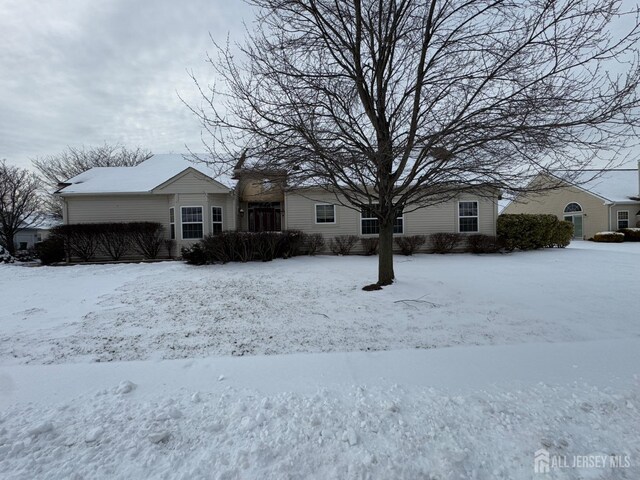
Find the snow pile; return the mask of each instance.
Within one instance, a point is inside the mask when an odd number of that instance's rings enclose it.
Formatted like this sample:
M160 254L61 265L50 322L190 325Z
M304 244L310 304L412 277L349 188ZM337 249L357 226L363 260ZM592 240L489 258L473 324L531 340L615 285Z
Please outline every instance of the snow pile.
M15 259L9 254L10 253L3 248L5 247L0 246L0 264L5 263L14 263Z
M322 389L313 394L283 393L269 396L227 388L221 393L201 393L195 403L190 391L149 401L104 391L79 397L67 403L40 408L22 407L7 410L0 415L0 468L5 479L70 478L264 478L395 478L473 478L504 479L533 477L533 455L540 447L560 456L598 452L640 458L640 440L636 432L640 419L640 390L618 393L578 384L563 387L542 385L510 392L478 392L468 396L447 394L438 390L401 387L385 388L354 386L337 391ZM639 472L637 468L626 472L594 471L606 479L621 472L633 479ZM585 471L574 470L563 478L579 478Z

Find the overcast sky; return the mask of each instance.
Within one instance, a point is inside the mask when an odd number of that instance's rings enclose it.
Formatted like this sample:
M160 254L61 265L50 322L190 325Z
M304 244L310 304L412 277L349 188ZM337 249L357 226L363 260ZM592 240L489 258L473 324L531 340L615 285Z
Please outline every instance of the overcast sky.
M230 31L240 41L244 35L242 21L252 22L252 11L240 0L0 0L0 159L5 158L12 164L29 166L32 157L60 152L67 146L96 145L106 142L147 148L156 153L183 152L186 145L201 152L199 123L180 101L176 92L197 103L198 97L186 70L193 70L199 79L210 80L213 73L205 62L206 52L213 50L208 33L224 43Z
M105 142L149 149L155 153L178 153L186 151L185 144L195 151L202 151L199 122L180 101L176 92L192 104L199 104L199 97L186 70L192 70L201 83L206 84L213 79L212 68L205 62L207 51L213 52L209 34L223 43L231 33L231 39L240 42L244 36L243 20L250 25L253 19L253 11L241 0L0 0L0 158L21 166L30 166L31 158L62 152L67 146L98 145ZM625 0L631 8L638 0Z

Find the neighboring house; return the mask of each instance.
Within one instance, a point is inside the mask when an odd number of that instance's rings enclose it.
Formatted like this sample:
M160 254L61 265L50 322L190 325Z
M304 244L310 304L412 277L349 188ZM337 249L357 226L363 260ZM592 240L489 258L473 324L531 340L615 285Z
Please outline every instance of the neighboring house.
M559 178L564 186L544 193L520 195L507 205L501 213L509 214L528 213L546 213L555 215L560 219L571 221L574 225L574 238L583 239L592 238L594 234L600 231L613 231L623 228L638 226L640 221L640 163L638 169L587 170L574 175L569 172L564 172L555 177L541 175L532 181L537 184L557 183ZM568 176L572 177L572 181L564 180Z
M51 217L46 217L32 224L28 224L21 228L15 236L14 241L17 250L24 250L32 248L35 244L44 240L48 237L50 229L61 222Z
M217 175L205 166L188 162L180 155L156 155L135 167L108 167L94 168L67 181L57 192L63 200L64 223L151 221L164 224L168 238L175 239L178 248L189 245L208 234L228 230L255 231L277 231L295 229L310 233L321 233L328 239L337 235L375 236L378 232L378 221L365 211L360 212L339 204L334 194L316 188L289 190L282 188L285 177L277 172L265 173L246 168L239 162L232 178ZM481 233L495 236L498 192L488 187L477 187L482 188L483 196L467 189L456 198L435 206L408 212L397 218L396 235L429 234L439 232Z

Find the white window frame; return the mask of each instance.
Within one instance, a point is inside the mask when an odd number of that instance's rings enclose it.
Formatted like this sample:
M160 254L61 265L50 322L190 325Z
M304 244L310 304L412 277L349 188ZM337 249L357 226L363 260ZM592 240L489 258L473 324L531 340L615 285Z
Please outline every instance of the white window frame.
M224 216L223 210L224 210L222 206L215 205L211 205L211 233L215 233L213 227L216 223L220 225L220 232L224 231L223 230L223 226ZM214 221L214 217L213 210L215 209L219 209L220 211L220 221Z
M480 214L479 216L480 210L480 204L478 200L459 200L457 203L457 232L463 234L472 234L480 232ZM477 218L477 229L474 231L461 231L460 226L460 220L464 218ZM470 215L460 216L460 203L475 203L476 207L477 215Z
M181 236L181 240L201 240L204 236L205 231L204 227L205 221L205 208L201 205L190 205L186 206L180 206L180 219L181 231L180 229ZM183 222L183 210L187 208L200 208L202 215L202 222ZM201 224L202 228L203 236L198 238L184 238L184 225L188 225L190 224Z
M176 224L175 207L170 207L169 210L169 226L170 224L169 235L171 240L175 240L176 238ZM172 214L173 212L173 221L171 221Z
M618 210L617 213L617 221L616 226L617 224L617 229L625 228L629 228L630 222L630 214L629 210ZM620 213L626 213L627 217L628 218L620 220ZM628 226L624 227L620 227L620 221L626 221Z
M322 203L316 203L314 206L314 216L315 224L318 225L332 225L336 224L336 207L334 204ZM331 206L333 209L333 221L331 222L318 222L318 214L317 207L319 206Z
M359 224L360 226L360 235L367 236L376 236L380 233L363 233L362 222L364 220L375 220L379 222L379 219L376 217L362 217L362 207L359 212L360 220ZM402 232L393 232L393 235L404 235L404 227L405 223L404 212L404 208L402 214L402 215L395 217L394 224L395 229L395 221L400 220L402 221ZM371 208L379 204L371 204ZM378 231L379 229L379 223L378 225Z

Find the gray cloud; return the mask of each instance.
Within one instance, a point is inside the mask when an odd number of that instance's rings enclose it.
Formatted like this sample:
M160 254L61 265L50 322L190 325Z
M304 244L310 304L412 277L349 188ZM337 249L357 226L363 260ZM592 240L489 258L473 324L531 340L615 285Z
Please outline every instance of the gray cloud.
M241 41L244 35L243 21L251 23L254 12L241 0L1 0L0 18L0 159L5 158L11 163L29 167L31 158L59 152L67 146L93 145L118 142L131 147L140 146L158 153L183 152L185 143L196 150L200 149L200 124L177 97L176 90L190 103L199 104L199 98L186 70L192 70L201 83L213 81L213 71L205 62L206 50L213 51L209 35L223 43L229 33L233 41ZM628 19L615 25L625 31L632 26ZM640 158L640 152L636 149L629 152L632 158ZM637 0L628 0L629 9L638 4Z
M209 34L223 42L229 33L236 38L243 34L242 20L251 23L253 11L240 0L191 0L180 2L173 0L91 0L51 0L44 2L33 0L5 0L0 11L0 29L3 39L0 49L0 158L7 158L11 163L28 166L32 157L60 152L68 145L90 145L119 142L129 146L142 146L156 152L182 152L185 144L197 149L200 145L198 122L180 101L176 91L189 101L198 102L198 97L186 70L191 70L204 81L210 80L214 72L205 63L206 50L212 50Z

